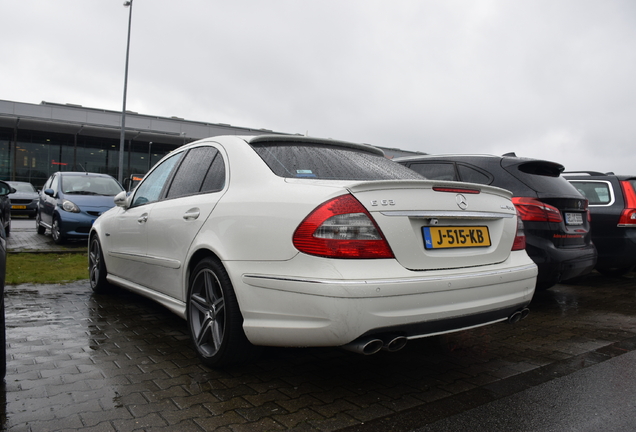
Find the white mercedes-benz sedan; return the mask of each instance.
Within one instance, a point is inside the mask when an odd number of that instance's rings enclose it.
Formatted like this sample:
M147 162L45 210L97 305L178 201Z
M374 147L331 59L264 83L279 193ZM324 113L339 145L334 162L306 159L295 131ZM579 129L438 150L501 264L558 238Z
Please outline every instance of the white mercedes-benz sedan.
M103 292L115 285L151 298L186 320L198 355L207 366L216 367L250 359L257 346L304 347L340 346L365 354L402 348L407 340L466 329L507 320L514 322L526 315L534 292L537 269L524 250L525 236L508 190L477 184L429 180L384 157L382 150L366 145L306 137L269 135L252 137L227 136L204 139L179 148L157 163L133 192L116 195L116 206L95 220L89 238L89 271L92 290Z

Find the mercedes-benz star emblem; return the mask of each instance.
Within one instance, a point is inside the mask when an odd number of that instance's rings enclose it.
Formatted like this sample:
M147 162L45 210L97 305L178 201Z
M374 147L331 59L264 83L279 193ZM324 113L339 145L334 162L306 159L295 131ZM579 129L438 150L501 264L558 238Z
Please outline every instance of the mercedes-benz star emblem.
M459 208L463 210L467 209L468 206L467 201L464 195L460 194L457 194L456 197L456 201Z

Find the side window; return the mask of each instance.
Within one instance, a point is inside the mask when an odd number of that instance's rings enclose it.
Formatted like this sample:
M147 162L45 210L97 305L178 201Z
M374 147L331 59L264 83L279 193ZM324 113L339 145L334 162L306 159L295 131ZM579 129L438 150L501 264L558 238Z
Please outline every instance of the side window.
M457 167L459 174L459 176L462 181L488 185L493 181L493 177L487 174L472 167L458 163Z
M590 181L591 182L581 181L573 181L571 182L580 193L588 199L590 205L607 205L611 203L613 198L610 184L606 182Z
M458 180L453 163L411 163L408 167L428 179L447 180Z
M184 158L177 171L167 194L167 198L172 198L199 193L202 191L211 191L204 187L210 174L213 178L214 174L210 172L217 158L222 160L217 149L213 147L204 146L191 149ZM211 177L210 181L215 181Z
M51 176L45 183L42 188L42 190L44 190L48 188L50 188L51 183L53 178L53 176Z
M133 207L156 201L160 198L163 189L165 184L178 161L182 158L183 152L181 152L165 160L149 174L137 188L134 193Z
M58 191L59 177L61 176L57 175L54 175L51 179L49 188L53 189L53 190L56 195Z
M213 192L222 190L225 184L225 174L226 174L224 161L220 153L217 153L208 171L206 176L202 187L201 192Z

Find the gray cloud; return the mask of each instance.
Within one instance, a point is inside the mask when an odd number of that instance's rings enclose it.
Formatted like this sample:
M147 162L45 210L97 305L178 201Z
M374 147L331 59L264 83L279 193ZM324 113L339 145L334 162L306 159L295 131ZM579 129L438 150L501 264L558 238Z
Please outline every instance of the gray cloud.
M466 1L273 1L134 0L127 109L143 113L327 137L428 152L497 153L507 152L559 161L569 169L594 169L636 174L632 167L636 117L636 5L632 2L583 0L516 2L502 0ZM0 98L38 104L41 100L117 110L121 109L128 10L115 0L24 0L2 3L5 36L0 41L3 68L0 72Z

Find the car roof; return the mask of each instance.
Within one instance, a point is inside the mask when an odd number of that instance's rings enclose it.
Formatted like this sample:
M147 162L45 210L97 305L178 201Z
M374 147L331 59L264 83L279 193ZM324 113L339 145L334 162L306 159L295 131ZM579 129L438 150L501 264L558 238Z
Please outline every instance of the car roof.
M384 152L379 148L366 144L343 141L324 138L310 137L299 135L271 135L241 136L216 136L196 141L185 146L179 147L179 150L196 146L206 141L225 141L229 139L239 139L249 144L274 143L293 143L303 145L328 145L349 148L354 150L363 151L382 156L384 156Z
M614 177L620 180L632 180L636 179L636 175L618 175L611 172L604 173L595 171L567 171L563 173L563 176L569 179L573 179L598 178L607 178Z
M63 171L58 171L58 174L65 176L73 176L104 177L113 177L108 174L99 173L87 172L83 172Z
M467 161L479 159L483 159L502 160L502 166L520 165L530 162L548 164L558 168L562 173L565 168L562 164L548 160L524 157L516 156L516 153L508 153L500 156L487 154L434 154L411 156L396 158L392 159L397 162L406 162L423 160L444 159L455 161Z

